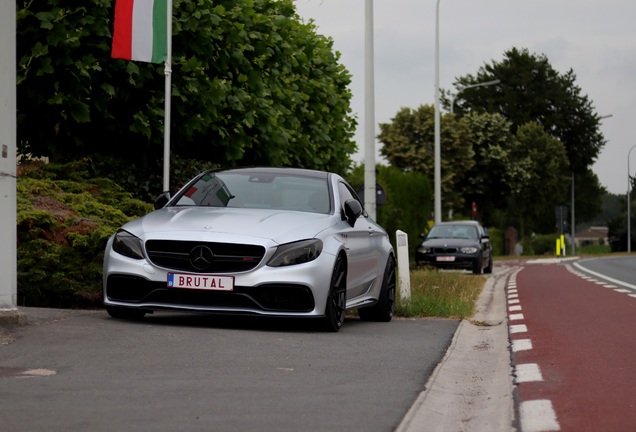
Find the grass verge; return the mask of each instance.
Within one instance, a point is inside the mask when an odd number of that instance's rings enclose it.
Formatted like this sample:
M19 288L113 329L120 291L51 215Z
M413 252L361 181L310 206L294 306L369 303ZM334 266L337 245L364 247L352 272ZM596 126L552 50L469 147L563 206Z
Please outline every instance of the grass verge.
M476 310L476 302L486 281L486 277L481 277L466 273L437 271L437 270L418 269L411 272L411 298L408 303L398 295L395 307L395 315L403 317L435 317L464 319L473 316Z

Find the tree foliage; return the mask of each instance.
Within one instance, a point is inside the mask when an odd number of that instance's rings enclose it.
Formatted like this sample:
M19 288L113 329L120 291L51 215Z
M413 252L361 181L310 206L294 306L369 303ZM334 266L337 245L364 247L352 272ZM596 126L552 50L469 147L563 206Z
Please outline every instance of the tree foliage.
M356 150L353 137L356 121L350 110L350 77L333 48L333 41L316 33L315 24L301 22L291 0L174 0L173 21L172 101L171 140L173 153L181 157L211 162L223 166L256 165L300 166L344 172L350 167L350 155ZM141 177L156 168L163 155L164 87L164 65L111 59L110 52L113 24L114 0L79 2L68 0L19 0L17 6L18 106L18 142L23 152L59 160L71 160L87 155L104 155L128 162Z
M452 210L455 215L466 217L471 214L472 203L477 204L477 217L485 226L520 226L527 231L554 232L554 206L565 204L570 179L569 164L564 145L557 139L545 133L541 125L535 122L524 124L513 133L512 123L498 113L472 112L460 117L450 114L443 115L441 121L442 202L444 210ZM432 183L434 156L434 109L429 106L422 106L416 111L403 107L389 123L380 125L379 141L383 144L381 152L393 166L405 171L415 171L424 174ZM592 184L588 190L595 191Z
M548 134L560 140L565 146L571 170L577 173L584 173L594 162L605 143L604 137L600 131L600 116L596 113L592 103L576 84L576 76L571 69L562 74L553 69L546 56L532 54L526 49L512 48L504 53L504 58L501 62L494 61L481 67L475 75L467 75L456 80L456 87L460 88L497 79L501 83L495 86L478 87L465 91L455 105L455 112L477 111L498 112L512 122L513 132L526 123L538 122Z
M510 122L499 114L479 113L474 112L467 115L458 121L465 122L471 134L474 156L474 165L466 174L466 181L464 189L464 197L467 203L475 202L480 220L487 226L495 223L494 216L496 210L502 208L507 204L509 195L518 192L522 187L522 181L525 177L524 165L516 163L515 157L521 152L520 144L512 132Z
M403 107L390 122L379 124L381 133L377 136L382 145L380 152L392 165L405 171L416 171L422 173L433 183L434 171L434 108L428 104L415 110ZM462 193L466 175L474 166L474 152L472 146L471 135L465 122L459 121L451 114L442 116L440 135L442 205L445 210L457 209L465 206Z
M546 134L541 126L534 122L530 122L518 128L516 138L519 142L514 160L523 167L524 177L520 183L521 187L513 193L508 207L517 220L521 222L521 238L525 232L538 232L545 233L554 232L555 222L554 209L557 204L566 204L560 200L568 189L569 169L567 155L564 145L557 139Z

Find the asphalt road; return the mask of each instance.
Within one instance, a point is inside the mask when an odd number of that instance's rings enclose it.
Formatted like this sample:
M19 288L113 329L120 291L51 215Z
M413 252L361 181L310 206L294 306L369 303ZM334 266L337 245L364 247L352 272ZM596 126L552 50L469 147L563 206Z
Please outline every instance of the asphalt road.
M103 311L68 311L24 308L30 324L0 333L0 429L8 431L111 431L115 430L154 431L324 431L348 431L387 432L395 429L420 392L449 345L459 324L457 320L429 319L408 320L398 319L390 323L369 323L347 318L341 332L334 334L321 333L305 321L246 319L223 319L205 316L166 314L150 315L140 322L129 322L112 319Z
M629 289L636 290L636 256L621 256L617 257L588 258L578 261L573 265L578 269L593 276L612 281L612 283L620 284Z

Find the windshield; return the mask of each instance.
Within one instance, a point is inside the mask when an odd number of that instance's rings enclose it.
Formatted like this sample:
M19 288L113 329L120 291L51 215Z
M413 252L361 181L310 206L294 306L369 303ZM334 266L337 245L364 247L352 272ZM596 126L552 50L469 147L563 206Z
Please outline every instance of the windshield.
M439 225L433 227L429 233L427 239L444 238L471 239L478 239L478 234L476 228L472 226L462 225Z
M273 173L243 172L237 173L228 172L210 173L203 176L183 193L176 203L177 206L204 206L238 208L252 208L286 210L322 213L330 213L331 207L327 181L321 178Z

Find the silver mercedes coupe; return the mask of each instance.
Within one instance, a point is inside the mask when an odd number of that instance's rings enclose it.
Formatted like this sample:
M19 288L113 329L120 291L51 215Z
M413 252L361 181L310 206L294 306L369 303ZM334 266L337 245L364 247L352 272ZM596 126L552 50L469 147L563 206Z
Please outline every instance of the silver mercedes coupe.
M166 192L157 198L154 212L126 224L111 237L106 246L103 269L103 300L108 313L114 318L141 319L145 314L165 310L221 314L317 318L326 331L338 331L343 323L346 310L357 309L361 320L388 322L392 319L396 292L394 253L386 231L369 218L352 187L340 175L319 171L289 168L242 168L203 172L189 182L172 197Z

